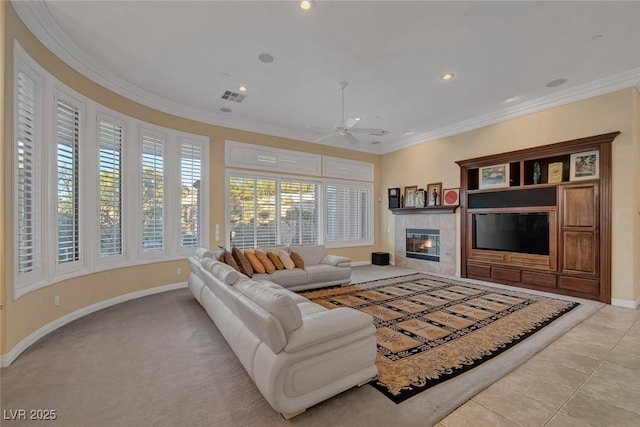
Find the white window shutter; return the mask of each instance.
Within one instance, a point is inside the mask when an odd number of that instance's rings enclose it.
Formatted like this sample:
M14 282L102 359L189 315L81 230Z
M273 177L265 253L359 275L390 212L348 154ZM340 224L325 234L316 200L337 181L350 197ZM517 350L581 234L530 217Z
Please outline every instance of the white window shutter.
M99 238L100 242L99 257L115 257L123 254L122 235L122 171L123 161L122 156L123 126L115 121L102 117L98 122L98 155L99 165L98 169L99 189Z
M196 248L201 246L202 237L202 200L203 196L201 192L203 181L202 170L203 152L203 148L200 144L186 143L181 143L180 148L181 152L180 161L180 246Z
M141 140L141 172L142 180L141 184L142 230L141 236L142 242L142 253L165 252L164 223L164 205L165 201L164 188L164 138L143 132Z

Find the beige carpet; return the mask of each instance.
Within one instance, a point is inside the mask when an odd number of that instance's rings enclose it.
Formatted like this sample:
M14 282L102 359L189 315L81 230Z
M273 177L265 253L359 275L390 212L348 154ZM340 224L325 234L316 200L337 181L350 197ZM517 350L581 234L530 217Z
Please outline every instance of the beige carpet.
M287 423L266 403L210 319L187 290L183 289L134 300L92 314L67 325L42 339L27 350L10 366L0 371L1 393L1 409L57 409L58 419L45 425L72 426L326 426L428 426L440 419L598 309L602 304L587 301L522 343L479 367L396 405L371 386L351 389L312 408ZM40 425L44 422L2 421L2 426ZM393 272L388 267L383 273Z

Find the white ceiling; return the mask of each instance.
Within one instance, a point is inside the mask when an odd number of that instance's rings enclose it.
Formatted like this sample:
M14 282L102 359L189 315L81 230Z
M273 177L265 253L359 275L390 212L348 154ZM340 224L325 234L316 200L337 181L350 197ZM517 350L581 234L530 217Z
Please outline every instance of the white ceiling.
M385 129L391 133L380 137L358 134L359 144L352 146L337 135L321 143L376 153L382 153L636 84L640 81L640 2L483 2L317 1L308 13L300 9L296 1L210 1L206 2L168 1L123 2L105 1L13 2L30 29L58 56L90 78L130 98L158 109L210 123L314 142L325 134L311 127L332 127L340 123L340 82L345 80L345 116L362 118L358 127ZM237 91L240 84L249 88L242 104L220 99L225 90ZM270 53L276 59L270 65L257 60L260 53ZM558 87L546 87L547 82L562 78L568 81ZM451 71L456 77L446 82L439 77ZM225 106L234 112L220 112Z

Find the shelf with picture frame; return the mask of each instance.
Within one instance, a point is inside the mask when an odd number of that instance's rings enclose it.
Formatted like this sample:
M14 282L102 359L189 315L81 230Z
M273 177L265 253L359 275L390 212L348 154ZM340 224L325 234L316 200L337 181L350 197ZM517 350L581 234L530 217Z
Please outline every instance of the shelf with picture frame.
M612 143L620 132L605 134L455 162L460 166L461 179L460 200L461 276L527 288L592 299L607 303L611 302L611 206ZM516 219L522 224L535 219L537 231L514 246L511 239L501 240L501 233L509 233L510 238L516 238L513 229ZM549 238L538 239L541 230L548 230L541 235ZM503 231L493 229L505 223Z

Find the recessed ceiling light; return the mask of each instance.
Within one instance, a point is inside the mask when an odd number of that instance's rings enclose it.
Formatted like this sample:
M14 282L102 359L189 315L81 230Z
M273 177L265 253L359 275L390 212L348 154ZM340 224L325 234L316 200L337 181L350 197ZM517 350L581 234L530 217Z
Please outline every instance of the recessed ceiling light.
M443 80L451 80L454 76L454 74L452 73L447 73L441 76L442 81Z
M232 109L224 107L219 109L221 110L220 111L224 112L225 113L231 113L232 111Z
M504 101L506 103L511 103L515 101L520 98L517 96L513 96L509 98Z
M359 117L355 117L354 120L359 121L362 119Z
M246 86L243 85L238 88L240 90L238 91L244 92L248 91L247 90Z
M410 136L411 135L415 133L412 131L405 131L403 134L406 136Z
M258 57L261 62L266 63L271 63L274 61L274 57L270 54L266 53L263 53L258 56Z
M589 39L592 41L598 41L602 39L603 37L603 35L602 34L598 34L593 36Z
M311 1L309 0L302 0L300 3L300 8L304 10L309 10L312 6Z
M545 85L548 87L556 87L561 85L567 82L567 79L565 78L561 78L550 81Z

